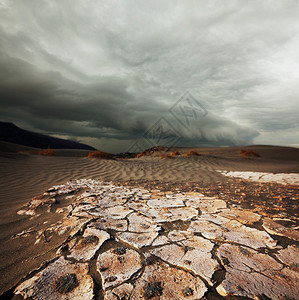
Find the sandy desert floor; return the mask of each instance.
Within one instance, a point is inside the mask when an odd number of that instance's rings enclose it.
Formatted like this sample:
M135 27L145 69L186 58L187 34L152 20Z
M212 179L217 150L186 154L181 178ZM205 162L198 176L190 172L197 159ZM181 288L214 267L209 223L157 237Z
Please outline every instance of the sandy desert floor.
M0 155L1 182L0 191L1 218L0 225L0 293L3 299L22 299L22 295L30 295L37 299L48 298L48 294L36 295L36 282L31 278L38 278L44 272L51 275L57 268L65 271L60 277L64 280L73 282L68 291L63 289L56 280L56 291L61 292L61 296L78 296L78 291L90 299L95 295L99 298L120 299L122 295L130 295L129 299L145 298L162 299L168 295L181 295L176 299L188 299L234 297L263 297L273 298L281 292L283 298L298 298L298 291L295 283L298 279L298 195L299 149L264 146L247 147L259 153L260 157L246 159L239 157L238 148L216 148L194 149L201 155L192 157L180 156L169 159L162 159L154 156L120 160L102 160L86 158L86 151L59 151L52 157L15 153L22 150L8 144L2 144ZM93 188L98 190L99 196L111 203L123 193L128 201L103 205L88 192L90 186L82 184L82 179L92 179L98 182ZM43 194L53 186L65 184L78 179L78 187L65 193ZM183 285L171 286L159 278L152 282L147 276L155 271L162 278L178 274L178 281ZM276 184L277 178L263 173L293 173L293 177ZM195 251L199 246L203 249L202 256L208 269L203 269L197 263L198 257ZM123 209L128 212L116 217L107 212L107 207L118 207L117 214ZM132 259L123 262L123 271L116 270L124 252ZM145 244L136 242L141 234L151 233ZM88 245L89 257L81 257L80 244L82 250ZM266 277L269 288L267 293L261 286ZM105 265L105 260L115 262L115 269ZM241 283L235 279L252 278L251 282ZM162 208L168 211L165 218L157 211ZM256 177L243 172L263 172ZM118 194L104 195L105 188ZM181 257L170 257L168 253L181 253ZM103 219L109 220L108 225L100 225ZM191 149L172 149L185 153ZM163 199L171 199L163 208ZM76 260L80 270L73 270ZM139 228L129 228L133 223ZM123 223L124 229L116 226ZM154 199L160 199L156 205ZM122 279L119 272L125 274ZM242 263L248 258L247 264Z

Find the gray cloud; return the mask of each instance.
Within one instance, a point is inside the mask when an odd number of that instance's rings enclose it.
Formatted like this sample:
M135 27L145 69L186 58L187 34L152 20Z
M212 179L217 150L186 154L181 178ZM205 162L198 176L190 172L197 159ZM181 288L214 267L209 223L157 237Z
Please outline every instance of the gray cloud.
M172 1L154 1L150 3L137 1L61 1L57 4L50 1L15 1L1 0L0 5L0 118L34 130L89 142L99 148L112 152L125 151L162 117L166 118L179 133L186 144L225 145L258 143L295 144L299 136L298 112L299 22L299 4L295 1L251 1L247 3L239 1L191 1L187 3ZM195 122L187 129L171 117L169 110L186 91L190 91L208 110L208 114Z

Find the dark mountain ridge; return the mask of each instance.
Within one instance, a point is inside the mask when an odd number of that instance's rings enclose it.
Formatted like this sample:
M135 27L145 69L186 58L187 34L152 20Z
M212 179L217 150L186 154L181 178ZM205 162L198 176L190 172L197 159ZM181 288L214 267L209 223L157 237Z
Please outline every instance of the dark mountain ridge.
M22 129L18 127L14 124L9 122L0 122L0 140L7 142L13 143L30 147L45 149L47 148L58 149L75 149L94 150L94 148L88 145L74 141L57 138L42 134Z

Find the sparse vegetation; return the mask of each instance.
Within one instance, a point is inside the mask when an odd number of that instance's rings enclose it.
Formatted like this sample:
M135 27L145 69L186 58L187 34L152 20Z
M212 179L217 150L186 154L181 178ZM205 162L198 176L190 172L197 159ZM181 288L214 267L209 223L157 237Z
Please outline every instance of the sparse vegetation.
M199 156L200 154L196 151L192 150L190 151L185 155L188 156Z
M50 156L51 156L55 155L54 150L49 148L48 149L44 149L38 152L39 155Z
M171 153L168 155L172 156L172 157L181 155L182 154L178 151L175 151Z
M128 152L124 153L120 153L115 155L114 158L117 160L127 159L134 158L136 157L136 153L133 153Z
M247 159L250 159L250 157L260 157L260 156L257 152L250 150L241 149L239 152L239 156Z
M168 147L156 146L145 150L144 151L137 154L136 157L137 158L144 156L160 156L158 155L164 152L168 152L169 150L169 148Z
M163 159L169 158L173 158L174 157L170 154L164 154L160 155L160 158Z
M111 154L97 150L93 151L95 152L91 152L88 154L88 158L92 158L107 159L111 159L114 157Z

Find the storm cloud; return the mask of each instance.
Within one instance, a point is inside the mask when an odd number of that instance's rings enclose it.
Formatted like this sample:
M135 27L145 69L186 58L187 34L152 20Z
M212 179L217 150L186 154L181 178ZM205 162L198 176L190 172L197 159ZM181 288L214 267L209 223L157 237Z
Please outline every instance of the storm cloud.
M0 0L0 120L12 122L27 129L85 142L99 149L114 152L127 151L132 145L149 146L160 136L156 142L164 142L163 137L182 145L196 146L218 145L263 144L298 145L299 135L299 71L299 4L296 0L276 1L176 1L76 1Z

